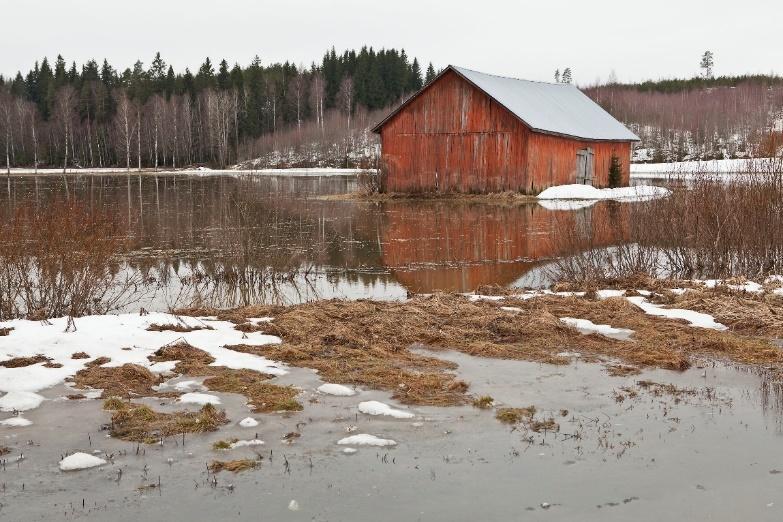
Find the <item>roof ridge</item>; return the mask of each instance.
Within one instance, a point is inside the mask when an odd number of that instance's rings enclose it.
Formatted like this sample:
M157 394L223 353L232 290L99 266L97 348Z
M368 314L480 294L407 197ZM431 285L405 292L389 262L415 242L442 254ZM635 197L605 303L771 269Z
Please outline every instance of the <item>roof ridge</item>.
M556 86L565 86L578 88L574 85L569 83L554 82L550 82L541 80L531 80L520 78L506 76L479 71L465 67L450 64L449 67L458 70L462 70L493 77L498 78L519 81L523 82L543 84L547 85Z

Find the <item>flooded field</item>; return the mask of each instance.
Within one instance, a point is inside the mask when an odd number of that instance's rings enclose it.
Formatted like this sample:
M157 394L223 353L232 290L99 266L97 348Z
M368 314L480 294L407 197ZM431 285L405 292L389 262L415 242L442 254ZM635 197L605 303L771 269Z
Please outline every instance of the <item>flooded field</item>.
M358 187L355 176L300 177L162 176L145 175L96 175L10 178L6 190L0 192L0 215L7 220L21 207L41 207L70 196L91 209L102 208L123 224L119 232L130 239L126 272L145 275L145 292L124 309L164 310L198 301L224 307L276 301L289 303L321 298L343 297L401 298L408 292L471 291L482 284L537 286L543 282L540 267L569 247L560 241L561 228L590 228L594 213L601 218L621 205L604 201L587 208L552 210L538 204L489 204L466 201L404 201L372 202L324 200L323 196L353 192Z
M107 215L111 225L91 222L95 230L117 237L121 252L107 250L110 280L126 281L122 298L110 312L71 314L51 304L60 288L82 290L78 277L60 282L45 262L37 269L47 295L35 296L63 316L42 315L30 304L22 320L9 306L0 313L0 515L0 521L55 520L423 520L781 520L783 516L783 412L782 345L783 277L766 275L777 268L774 251L759 281L680 281L682 288L637 276L610 289L588 285L558 292L547 290L557 258L574 258L564 267L585 273L610 259L594 252L618 252L609 262L645 267L657 237L641 236L629 203L475 201L470 199L363 201L332 197L357 190L357 179L347 176L259 177L146 175L10 177L0 195L0 218L8 222L70 201L72 210ZM66 219L43 232L73 238L74 224ZM51 243L57 265L68 265L59 242ZM4 260L27 268L15 251L8 247ZM83 294L104 296L101 286ZM320 302L329 298L375 300ZM0 277L0 296L9 293Z

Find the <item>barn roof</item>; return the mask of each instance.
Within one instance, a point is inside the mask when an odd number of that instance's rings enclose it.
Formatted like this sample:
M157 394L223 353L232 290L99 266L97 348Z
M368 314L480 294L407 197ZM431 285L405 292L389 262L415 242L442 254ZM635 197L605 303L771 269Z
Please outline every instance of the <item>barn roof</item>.
M428 85L433 85L442 75L451 70L492 98L533 130L544 133L598 141L639 141L638 137L573 85L530 81L492 75L450 65ZM410 98L378 124L373 130L377 132L395 115L426 89L424 89Z

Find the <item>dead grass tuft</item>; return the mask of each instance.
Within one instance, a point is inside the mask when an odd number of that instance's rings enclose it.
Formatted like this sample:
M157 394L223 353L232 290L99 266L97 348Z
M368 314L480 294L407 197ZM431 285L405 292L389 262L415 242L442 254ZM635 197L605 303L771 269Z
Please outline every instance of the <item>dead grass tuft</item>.
M633 366L629 366L618 364L610 364L612 365L607 365L606 369L607 373L611 376L618 377L623 377L640 374L641 370L637 367Z
M173 324L161 324L151 323L146 330L158 332L171 331L179 333L185 333L202 330L212 330L213 328L207 325L197 325Z
M111 362L111 358L105 356L101 356L85 364L86 368L98 367L108 363Z
M5 446L0 446L0 456L3 456L7 455L11 453L11 449Z
M196 375L204 375L208 366L216 360L206 352L196 348L183 340L178 342L166 345L157 350L153 355L147 358L152 362L159 362L178 361L175 367L175 371L181 374Z
M172 413L159 413L144 405L136 405L128 403L114 413L111 419L111 435L116 438L133 442L154 443L165 437L186 433L200 433L216 431L222 425L228 422L224 411L220 411L210 404L206 405L196 412L185 411Z
M76 359L74 360L81 359L86 359L91 357L85 352L76 352L71 355L71 359Z
M8 336L13 329L14 331L14 328L12 327L7 327L3 328L0 328L0 336Z
M51 359L41 354L30 357L19 357L13 358L0 362L0 367L12 368L16 368L29 366L40 363L45 362L51 361Z
M79 371L74 378L75 385L79 388L87 388L102 389L102 398L118 397L127 398L145 396L159 395L152 387L160 384L164 379L160 376L154 374L146 368L133 364L126 364L119 367L108 367L92 366Z
M213 449L217 451L218 450L229 450L235 442L239 440L236 438L226 440L220 440L213 443Z
M260 464L258 460L244 459L238 459L240 460L222 461L214 460L209 464L208 468L211 473L217 473L221 471L227 471L235 473L253 469L257 467Z
M494 403L494 399L490 396L482 396L474 399L472 403L474 407L481 409L488 409L492 407Z
M507 407L498 409L496 412L496 418L500 421L507 424L515 424L519 423L525 419L532 419L536 412L536 406L530 406L525 408L513 408Z

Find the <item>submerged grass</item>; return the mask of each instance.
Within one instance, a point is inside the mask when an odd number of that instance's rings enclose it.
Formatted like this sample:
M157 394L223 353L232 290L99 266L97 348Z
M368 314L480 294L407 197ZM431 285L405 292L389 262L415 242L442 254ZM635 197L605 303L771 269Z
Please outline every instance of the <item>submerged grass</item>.
M156 412L147 406L128 403L115 404L111 407L120 406L114 412L111 419L111 436L122 440L152 444L157 442L162 438L187 433L200 433L216 431L220 426L228 422L224 411L216 409L213 405L207 404L196 412L184 411L172 413L164 413Z
M235 473L248 470L253 469L260 465L259 460L245 459L237 459L239 460L223 461L213 460L208 466L209 471L212 473L217 473L221 471L227 471Z

